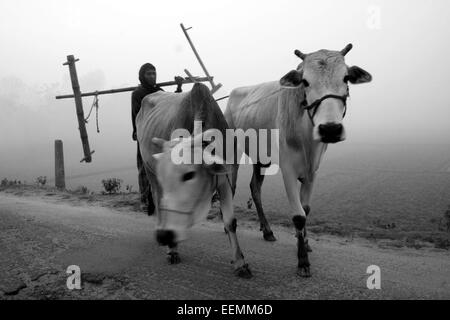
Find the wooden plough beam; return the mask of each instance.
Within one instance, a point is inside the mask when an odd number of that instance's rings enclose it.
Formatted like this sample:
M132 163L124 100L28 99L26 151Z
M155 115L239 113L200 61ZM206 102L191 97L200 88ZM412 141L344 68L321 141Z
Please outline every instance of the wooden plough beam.
M133 91L139 87L137 86L133 86L135 87L129 87L114 89L98 91L91 92L85 93L81 93L81 97L96 96L101 95L118 93L127 92ZM194 77L194 82L190 77L186 77L183 81L183 84L190 84L196 82L209 82L210 78L206 77ZM161 87L172 86L178 84L174 81L170 81L166 82L162 82L155 85L157 85ZM65 99L72 98L76 97L72 94L69 94L65 95L61 95L54 97L57 99Z
M216 85L214 82L213 77L211 77L203 62L198 53L187 31L193 27L185 28L182 22L180 25L182 30L186 37L197 59L205 74L209 80L208 80L210 83L212 88L211 89L211 94L213 94L219 90L222 86L220 83ZM189 76L189 73L186 69L185 71Z
M75 63L80 60L75 58L73 55L69 55L66 62L62 65L68 65L69 69L73 92L73 94L61 95L54 97L57 99L64 99L75 98L76 111L81 140L82 142L84 157L80 162L84 162L88 163L92 162L92 155L95 151L90 150L85 118L83 108L82 97L94 96L126 92L134 91L138 86L122 88L107 90L84 93L81 93ZM191 77L184 78L182 84L189 84L197 82L209 82L214 78L210 76L206 77ZM178 84L174 81L169 81L156 84L159 86L164 87Z
M66 62L62 65L67 65L69 69L73 92L73 94L60 95L55 97L57 99L63 99L74 98L75 101L77 117L84 155L84 158L79 162L84 162L88 163L92 162L92 155L94 151L91 152L86 127L86 121L83 109L82 97L93 96L97 97L99 95L110 94L134 91L138 86L99 91L84 93L81 92L79 83L75 63L80 60L75 58L73 55L69 55ZM189 76L183 80L182 84L188 84L200 82L209 82L211 85L211 94L213 94L219 90L222 86L220 83L216 85L213 78L209 73L199 55L187 31L192 28L185 28L182 22L180 25L194 53L204 72L207 77L195 77L185 68L185 73ZM170 86L177 84L175 81L165 82L156 84L161 87ZM224 97L217 100L221 100L228 97Z

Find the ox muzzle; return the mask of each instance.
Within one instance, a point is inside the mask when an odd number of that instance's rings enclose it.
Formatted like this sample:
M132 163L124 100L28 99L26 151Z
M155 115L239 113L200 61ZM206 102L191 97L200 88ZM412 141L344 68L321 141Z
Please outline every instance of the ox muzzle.
M170 230L157 230L156 235L156 239L159 245L173 247L176 245L176 235L174 231Z
M322 124L318 126L318 131L322 142L325 143L330 144L337 143L343 140L342 138L343 134L343 125L338 123L325 123L327 124Z
M337 143L345 139L344 127L341 123L331 122L326 122L318 125L317 130L318 136L321 142L329 144L330 143ZM322 97L323 98L318 99L309 105L308 106L306 102L306 98L303 102L303 105L307 112L313 126L314 128L316 125L314 119L315 116L323 102L328 99L332 99L337 100L342 102L344 109L342 116L343 119L346 114L347 107L346 102L348 95L341 96L337 95L330 94Z

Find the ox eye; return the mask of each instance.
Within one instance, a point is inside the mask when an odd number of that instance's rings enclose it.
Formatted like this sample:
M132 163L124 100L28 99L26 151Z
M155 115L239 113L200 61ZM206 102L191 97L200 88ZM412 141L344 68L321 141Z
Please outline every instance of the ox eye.
M347 76L344 77L343 81L347 84L348 84L349 78L348 74Z
M182 177L182 181L185 182L191 180L195 177L195 172L193 171L191 172L185 173Z
M304 79L303 78L302 82L304 86L305 87L309 87L310 85L308 81Z

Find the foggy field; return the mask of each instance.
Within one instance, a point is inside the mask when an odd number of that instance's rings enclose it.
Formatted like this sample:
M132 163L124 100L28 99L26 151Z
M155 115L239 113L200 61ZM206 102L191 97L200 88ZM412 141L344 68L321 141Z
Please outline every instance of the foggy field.
M450 205L450 146L440 145L372 145L344 143L330 146L320 169L312 200L312 211L309 222L310 230L319 233L328 233L347 236L361 236L369 238L390 239L399 241L398 245L421 246L415 240L432 242L437 246L448 247L450 239L444 216ZM266 177L263 187L263 203L269 223L276 224L290 225L289 207L280 173L276 176ZM117 177L124 180L122 191L128 183L133 185L133 190L137 191L136 169L131 167L127 169L109 170L97 175L78 176L67 181L70 189L83 185L94 191L101 191L101 180L108 177ZM247 201L250 196L249 183L252 170L247 166L240 166L238 185L235 202L236 210L240 219L251 220L257 226L257 217L255 209L247 210Z
M312 212L308 223L313 231L346 235L362 235L366 237L397 239L407 239L414 245L413 239L431 241L448 241L449 233L444 231L444 214L450 205L450 174L447 169L450 165L450 147L438 146L409 145L405 146L395 145L368 145L349 146L345 144L331 146L320 169L312 199ZM263 202L269 222L290 223L289 208L281 176L267 178L263 186ZM250 173L241 174L236 205L244 206L250 194L249 187Z

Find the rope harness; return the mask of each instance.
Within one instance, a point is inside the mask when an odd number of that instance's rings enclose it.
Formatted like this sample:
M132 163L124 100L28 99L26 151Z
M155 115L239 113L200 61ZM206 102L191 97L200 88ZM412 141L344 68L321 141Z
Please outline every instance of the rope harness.
M305 97L301 104L301 106L305 108L312 123L314 127L315 125L314 121L313 119L317 112L319 107L324 100L332 98L337 99L343 102L344 108L343 118L345 117L347 110L347 99L349 96L348 94L343 96L336 95L332 94L328 94L308 105ZM277 93L282 90L278 90L268 95L249 104L245 106L247 107L250 105L255 104L261 101L262 100L266 99ZM215 100L217 102L224 99L229 98L229 96L226 96ZM311 111L312 109L312 113L311 115Z
M301 104L302 107L306 110L311 121L313 126L315 126L314 120L314 116L315 116L322 102L327 99L337 99L343 102L344 108L343 118L345 117L347 110L347 102L348 94L343 96L328 94L319 99L318 99L309 105L307 104L306 97L305 98ZM312 113L311 115L311 111L312 109Z
M217 102L221 101L222 100L229 98L229 95L222 97L215 100Z
M163 211L167 212L171 212L180 214L189 215L190 217L190 226L191 228L194 224L194 214L193 216L194 211L199 203L201 199L201 197L199 197L195 203L192 210L186 211L171 209L164 207L160 207L159 209L162 213ZM212 175L212 187L213 185L212 191L217 190L218 186L218 182L219 176L217 175ZM228 174L226 174L227 181L231 189L232 189L232 185ZM203 188L204 192L207 188L207 184L206 183ZM215 179L215 184L214 182Z
M92 111L95 106L96 112L96 121L97 133L100 133L98 121L98 111L99 107L98 102L99 102L98 95L98 91L96 91L95 94L94 98L93 103L90 110L88 115L84 120L86 124L87 124L92 112Z

